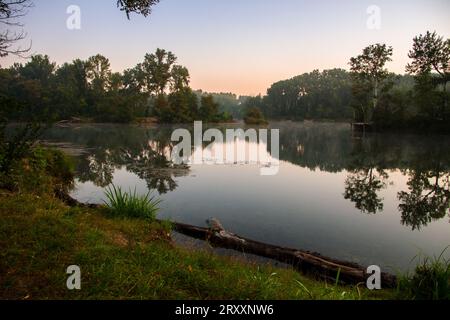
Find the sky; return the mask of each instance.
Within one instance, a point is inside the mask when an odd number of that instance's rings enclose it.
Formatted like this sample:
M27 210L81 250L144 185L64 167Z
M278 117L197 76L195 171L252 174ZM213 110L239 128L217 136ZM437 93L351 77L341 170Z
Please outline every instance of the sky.
M34 0L34 6L23 20L28 36L24 46L32 42L32 53L49 55L58 65L79 58L85 59L98 53L109 57L113 71L122 71L141 62L146 54L161 48L172 51L178 58L178 62L190 70L192 87L210 92L231 92L241 95L265 94L272 83L317 69L321 70L337 67L347 69L350 57L358 55L364 47L376 43L386 43L394 48L393 62L388 64L389 71L403 73L409 60L407 55L414 37L429 30L434 31L446 38L450 38L450 0L206 0L162 0L154 9L152 15L146 18L134 14L129 21L125 14L117 9L115 0ZM68 30L66 22L70 16L66 9L72 5L79 6L81 14L79 30ZM2 66L9 66L15 62L27 62L19 58L10 56L0 60ZM380 9L379 16L373 11L367 12L372 5Z

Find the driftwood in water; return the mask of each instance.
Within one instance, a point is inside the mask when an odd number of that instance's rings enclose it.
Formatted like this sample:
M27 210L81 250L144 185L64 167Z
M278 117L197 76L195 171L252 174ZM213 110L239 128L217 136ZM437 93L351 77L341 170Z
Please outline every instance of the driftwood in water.
M272 259L292 265L297 269L303 272L315 275L322 278L335 280L339 276L339 280L345 283L350 284L366 283L367 279L370 275L366 274L366 269L359 265L352 263L337 260L322 256L320 254L272 245L250 240L228 232L215 220L210 228L202 228L179 223L173 223L177 232L199 239L208 241L212 245L216 247L231 249ZM396 277L390 274L382 273L381 278L381 282L383 287L391 288L396 286Z
M276 260L293 266L300 271L314 275L321 278L334 280L338 277L341 282L348 284L353 284L366 283L367 279L370 275L366 274L366 268L354 263L341 261L323 256L317 253L271 245L244 238L226 231L222 226L218 220L212 219L209 228L203 228L181 223L172 223L176 232L198 239L207 241L213 246L228 249L236 250L242 252ZM68 194L58 193L57 196L66 203L71 206L80 206L94 208L100 207L100 205L83 204L72 198ZM384 288L392 288L396 286L397 280L395 276L387 273L381 273L381 283Z

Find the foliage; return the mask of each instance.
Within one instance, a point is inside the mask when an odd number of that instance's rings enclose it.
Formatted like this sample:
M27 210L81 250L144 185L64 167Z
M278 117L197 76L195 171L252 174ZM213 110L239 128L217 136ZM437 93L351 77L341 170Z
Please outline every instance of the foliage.
M321 72L317 70L297 76L291 79L277 82L272 85L268 90L266 96L262 97L259 96L247 99L243 105L244 110L253 107L259 107L267 119L291 119L296 120L313 119L350 119L352 115L350 106L351 102L351 85L349 73L341 69L334 69Z
M117 5L120 9L121 11L125 11L126 14L129 19L130 17L131 12L132 13L136 13L141 14L145 16L147 16L151 14L152 6L156 5L160 1L158 0L117 0Z
M440 256L435 258L424 257L421 260L416 268L415 273L411 275L405 275L400 278L398 288L398 294L401 299L424 300L450 300L450 260L446 260L444 257L445 249Z
M219 107L219 113L229 114L233 118L243 119L244 115L244 103L251 97L247 96L238 96L232 93L225 93L221 92L219 93L211 92L207 92L200 90L193 92L197 95L200 100L202 96L207 96L211 95L213 97L214 101L218 103Z
M416 76L416 99L422 115L425 120L431 120L434 122L441 122L443 126L450 120L450 109L448 104L449 94L447 91L447 85L450 78L450 39L445 40L434 32L427 31L426 35L421 35L414 38L413 49L409 52L409 56L413 61L405 67L407 72Z
M242 110L247 110L254 107L259 108L267 119L316 120L352 120L358 122L371 122L377 130L393 129L404 130L419 130L449 132L448 121L450 117L449 94L447 84L449 78L450 50L450 40L445 40L434 33L429 32L414 38L413 48L408 56L414 61L406 67L410 75L397 75L389 72L384 66L392 59L393 49L384 44L377 44L366 47L360 55L350 59L351 68L350 72L341 69L325 70L321 72L317 70L286 80L274 83L268 90L266 96L246 97Z
M433 170L412 170L408 173L411 177L407 184L409 189L408 192L403 191L398 193L398 198L400 201L399 208L402 213L402 223L412 227L413 231L427 225L431 222L444 218L449 213L450 203L450 177L447 170L437 168Z
M46 148L36 147L29 150L26 156L15 161L11 167L10 171L6 173L0 173L1 179L0 188L3 188L14 191L27 192L38 194L52 194L55 192L66 192L73 187L74 175L74 165L70 158L60 151Z
M436 32L427 31L425 35L421 35L414 38L413 49L408 53L409 58L413 60L406 68L407 72L414 74L428 74L433 71L438 73L440 76L444 76L449 73L450 56L450 39L444 40L443 37L438 36Z
M267 122L264 117L260 109L255 107L250 107L246 112L244 119L245 123L251 125L263 125L267 124Z
M121 188L114 185L112 185L106 189L105 194L108 200L104 202L108 207L114 216L134 218L145 218L153 221L156 219L156 215L159 210L158 205L162 202L153 196L152 196L150 190L145 196L139 196L135 188L134 192L129 191L129 193L123 192Z
M7 124L5 121L0 127L0 173L6 176L8 176L15 165L26 157L30 155L38 137L42 134L42 126L37 123L29 123L18 128L10 130L13 134L8 134Z
M363 120L365 123L372 121L372 114L378 106L379 91L383 81L387 78L389 73L385 68L385 64L390 61L392 61L391 57L393 53L392 47L388 47L384 44L377 44L369 46L364 49L362 54L356 57L350 59L351 72L353 84L353 92L355 93L355 97L359 98L356 102L356 110L361 112ZM373 90L372 102L372 106L367 105L368 98L364 96L364 91L368 92ZM362 92L362 98L360 95Z
M16 64L8 69L0 69L0 101L3 102L0 108L2 113L8 113L10 120L28 121L32 118L59 120L70 120L74 118L89 118L99 122L109 122L128 123L140 118L154 116L161 122L170 123L191 122L195 120L218 122L231 120L231 116L227 113L219 111L215 102L198 98L189 86L189 71L184 67L176 64L177 57L172 53L158 48L154 54L147 54L143 62L121 73L111 71L109 59L101 55L92 56L85 61L77 59L70 63L66 63L58 67L47 56L39 55L32 56L30 61L24 65Z
M392 48L382 44L371 45L363 50L362 54L351 59L351 73L341 69L335 69L306 73L287 80L276 82L267 91L266 96L238 97L230 93L207 93L189 88L190 73L186 68L177 64L177 58L172 52L160 49L151 54L146 54L143 61L135 66L120 73L112 73L108 58L96 54L84 61L78 59L57 67L47 56L35 55L27 64L17 64L7 69L0 69L0 109L13 120L26 121L36 117L54 120L91 119L100 122L131 122L143 118L155 119L163 123L185 123L197 120L207 122L230 122L234 118L245 118L245 112L251 108L259 108L266 119L361 121L372 122L377 129L416 129L449 132L450 108L448 104L449 93L446 89L449 76L448 70L449 42L433 33L428 32L423 36L416 36L410 56L413 61L406 67L410 75L390 74L384 65L391 60Z
M378 196L378 192L386 187L385 181L387 178L387 174L381 170L376 170L371 168L369 169L362 169L351 173L345 182L345 189L344 198L349 200L355 203L355 207L364 213L375 214L380 211L382 211L384 207L383 202Z

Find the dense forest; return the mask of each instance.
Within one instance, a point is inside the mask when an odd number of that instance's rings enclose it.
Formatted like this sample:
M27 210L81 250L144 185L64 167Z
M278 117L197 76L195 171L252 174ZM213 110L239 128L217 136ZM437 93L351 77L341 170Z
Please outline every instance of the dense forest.
M321 72L317 70L286 80L274 83L263 97L259 96L247 99L243 107L247 109L258 108L264 113L266 118L273 119L308 120L347 120L372 124L379 129L394 128L403 129L410 128L449 131L450 109L448 104L449 96L447 86L450 76L450 39L445 40L434 32L428 32L413 39L413 47L409 53L409 57L412 61L406 68L407 75L398 75L390 72L385 68L386 63L392 61L393 49L383 44L372 45L364 49L362 54L350 60L351 71L339 69L325 70Z
M101 55L92 56L85 61L78 59L57 67L47 55L35 55L25 64L16 64L9 68L0 70L0 101L3 111L10 119L20 121L29 121L31 116L41 119L63 120L78 117L90 118L98 122L130 122L139 118L155 117L161 122L167 123L188 122L199 120L207 122L219 122L233 120L229 112L219 112L219 106L214 100L212 96L195 92L189 87L189 71L184 67L176 64L177 57L172 53L158 48L155 53L146 55L143 62L121 73L111 71L109 59Z
M238 96L232 93L209 93L189 88L190 76L187 68L177 64L177 58L172 52L157 48L155 53L146 55L141 63L120 73L112 72L109 60L101 55L92 56L86 60L77 60L58 66L45 55L34 55L26 64L15 64L9 68L0 68L0 102L2 115L11 121L27 121L41 119L57 121L77 118L84 121L128 123L150 118L162 123L189 123L195 120L214 123L232 121L236 119L249 119L248 124L264 124L267 120L318 120L351 121L370 124L379 129L417 129L447 131L450 118L449 95L447 84L449 79L450 39L445 40L435 33L428 32L415 38L409 56L412 61L406 68L407 74L399 75L389 72L385 65L392 60L393 49L383 44L372 45L364 49L361 55L350 59L350 72L343 69L317 70L275 83L268 89L265 96Z
M259 107L267 117L271 119L316 120L324 119L339 120L351 120L354 116L354 110L352 106L354 99L352 92L352 77L350 72L342 69L333 69L321 71L317 70L297 76L291 79L277 82L272 85L268 90L266 96L257 96L247 100L245 104L248 107ZM414 87L414 80L412 76L406 75L389 74L389 79L396 94L410 92Z

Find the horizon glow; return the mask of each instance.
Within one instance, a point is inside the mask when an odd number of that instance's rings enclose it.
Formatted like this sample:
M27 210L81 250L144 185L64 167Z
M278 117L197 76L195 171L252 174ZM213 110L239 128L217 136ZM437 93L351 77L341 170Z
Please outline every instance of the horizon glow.
M90 1L86 0L34 0L35 6L23 19L28 36L21 46L27 46L32 40L32 53L49 55L58 65L78 58L85 59L99 52L109 58L113 71L120 72L141 62L145 54L153 52L159 47L173 52L178 58L178 63L187 67L191 75L191 88L212 92L231 92L241 95L251 95L264 94L271 84L316 69L348 68L349 57L359 55L365 46L375 43L386 43L394 48L393 62L386 65L390 71L403 74L409 60L407 55L412 46L413 37L430 30L446 38L450 38L450 0L399 0L395 1L381 0L321 0L317 1L297 0L215 0L161 0L147 19L134 14L128 21L126 15L117 9L115 0ZM66 28L67 9L71 4L81 8L81 30L70 30ZM367 7L375 5L381 9L381 30L367 29ZM2 66L7 67L16 62L23 63L27 61L11 55L0 60Z

